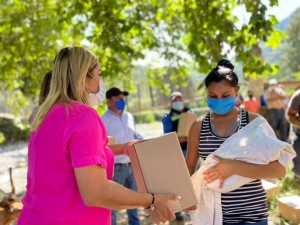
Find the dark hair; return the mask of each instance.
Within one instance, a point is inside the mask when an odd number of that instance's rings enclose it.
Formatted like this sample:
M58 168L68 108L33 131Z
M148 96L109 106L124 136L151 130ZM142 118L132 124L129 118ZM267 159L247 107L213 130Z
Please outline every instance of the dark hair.
M39 98L38 104L41 105L45 100L49 93L50 89L50 85L52 77L52 71L50 71L46 73L43 79L43 80L40 93Z
M206 88L213 82L217 82L217 83L223 80L227 81L232 87L237 87L238 85L238 79L237 75L233 72L234 66L229 60L223 59L219 61L217 66L206 76L205 80L205 84Z

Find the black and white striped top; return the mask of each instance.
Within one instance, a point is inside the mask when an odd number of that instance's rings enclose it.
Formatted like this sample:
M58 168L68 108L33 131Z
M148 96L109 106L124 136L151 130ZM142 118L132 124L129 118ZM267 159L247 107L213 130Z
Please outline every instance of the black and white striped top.
M223 222L230 223L256 223L263 220L267 219L268 215L268 209L266 203L266 195L265 191L262 186L261 180L255 180L233 191L226 193L222 193L221 198L223 217ZM199 149L198 149L200 157L205 160L207 156L217 150L220 146L227 138L217 137L212 131L210 121L210 115L209 113L204 116L200 136ZM242 129L244 127L248 124L248 112L241 109L240 120L240 124L238 129Z

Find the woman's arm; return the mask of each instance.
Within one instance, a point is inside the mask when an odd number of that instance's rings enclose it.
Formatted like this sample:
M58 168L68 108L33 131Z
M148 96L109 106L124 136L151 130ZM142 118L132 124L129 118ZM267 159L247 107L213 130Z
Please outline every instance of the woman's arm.
M298 118L296 118L297 113L299 113L299 110L295 110L290 108L289 106L288 108L285 115L286 120L295 127L298 128L300 128L300 122Z
M246 177L254 179L272 179L282 177L284 177L286 173L286 168L277 161L272 162L266 165L262 165L254 164L236 160L231 160L218 157L215 154L214 157L219 162L213 167L207 170L203 173L205 181L209 183L217 179L221 179L220 180L219 188L222 188L225 180L231 176L235 174Z
M115 210L126 209L131 209L140 207L147 208L151 204L152 200L152 195L148 193L139 193L126 188L113 181L107 180L106 174L106 170L99 165L88 166L79 168L75 168L75 174L80 193L85 204L86 205L92 207L101 207ZM180 199L178 196L166 194L155 194L155 200L154 205L155 209L153 212L149 212L155 221L155 222L159 221L164 222L168 220L174 220L175 216L170 207L169 202L171 200L176 200Z
M286 175L286 168L277 161L271 162L269 164L265 165L259 165L235 160L234 163L234 174L255 179L271 179L283 177Z
M189 133L188 142L188 149L186 158L186 162L190 175L194 174L199 158L198 150L199 144L199 140L202 122L202 118L200 118L195 121L190 129Z
M126 143L119 144L109 145L108 146L113 152L115 156L124 154L128 155L127 148L128 150L128 147L138 142L140 142L140 140L134 140L130 141Z
M215 155L214 157L219 163L204 172L205 180L208 184L217 179L220 179L220 183L219 187L222 187L225 179L226 179L234 174L254 179L272 179L282 177L284 177L286 173L286 168L277 161L271 162L266 165L262 165L254 164L236 160L232 160L221 158ZM249 122L250 122L261 115L249 112L248 117L249 115Z

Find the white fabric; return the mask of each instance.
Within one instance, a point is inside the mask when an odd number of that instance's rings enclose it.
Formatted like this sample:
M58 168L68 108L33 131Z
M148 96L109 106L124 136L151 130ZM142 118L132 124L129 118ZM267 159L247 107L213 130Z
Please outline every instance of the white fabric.
M266 120L262 117L258 117L251 122L246 126L227 139L214 153L209 155L206 160L202 163L200 168L191 178L194 186L199 204L197 210L190 212L193 225L222 225L223 223L221 200L221 193L224 193L232 191L254 180L254 179L243 177L238 175L234 175L225 180L222 189L219 189L219 179L209 184L205 184L202 173L217 164L217 162L213 157L214 154L222 158L244 161L250 163L263 165L278 160L280 164L286 167L296 155L296 154L292 146L277 139L275 133Z

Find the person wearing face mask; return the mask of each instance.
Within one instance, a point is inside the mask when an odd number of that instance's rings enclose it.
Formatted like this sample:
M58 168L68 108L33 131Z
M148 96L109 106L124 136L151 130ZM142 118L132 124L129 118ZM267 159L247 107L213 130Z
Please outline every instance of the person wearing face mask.
M117 144L125 143L136 139L138 140L142 140L142 137L136 132L135 127L135 123L134 118L131 113L125 111L126 103L124 97L130 94L126 91L122 91L114 86L106 92L106 97L108 108L106 112L101 116L101 118L106 128L108 135L114 137ZM126 155L120 155L116 156L115 155L114 172L113 180L118 183L132 190L137 191L137 186L134 175L131 165L130 158ZM140 222L137 209L128 209L127 212L129 225L140 225ZM117 211L113 209L112 214L112 225L117 225Z
M171 105L171 109L169 114L164 115L163 119L162 120L164 133L175 132L177 132L178 125L180 114L187 112L192 112L189 108L185 106L184 101L184 99L181 92L177 91L175 91L170 95ZM183 137L179 137L179 141L184 157L186 157L187 147L187 141L188 137L182 136ZM178 221L182 221L184 220L184 216L182 212L178 212L177 214L176 212L176 220Z
M184 103L184 99L181 92L177 91L175 91L170 95L171 105L171 109L169 114L172 120L172 132L177 132L178 125L179 119L180 114L187 112L193 112L187 107L186 107ZM183 136L185 137L179 137L179 140L184 156L186 156L187 144L187 137Z
M260 115L246 111L235 106L235 99L238 94L239 88L237 75L233 72L234 67L229 60L222 59L218 64L205 78L205 83L207 98L207 105L211 111L204 116L195 121L190 130L188 141L188 148L186 160L187 165L190 175L194 175L199 156L204 160L203 165L208 156L212 154L213 158L217 164L203 173L205 185L219 179L219 188L221 188L225 180L235 174L241 176L253 179L253 181L241 186L235 190L225 193L221 193L220 203L222 210L221 221L217 224L230 225L240 225L251 224L264 225L268 224L268 210L266 202L266 194L262 186L261 179L271 179L285 176L286 168L276 160L265 165L254 164L232 159L219 158L215 153L226 140L236 133L241 130ZM212 220L209 224L215 224Z
M254 98L254 94L252 90L249 90L248 93L248 97L244 100L243 105L244 103L244 109L247 111L255 113L258 113L260 108L260 104L256 98L255 96Z
M105 127L93 106L102 102L105 98L106 90L102 75L102 71L97 56L85 48L73 46L62 49L56 56L52 72L52 76L49 93L39 108L31 126L31 134L28 149L28 166L26 192L25 197L21 200L24 206L18 221L18 225L63 225L67 224L86 225L111 225L111 210L130 209L141 207L145 208L156 223L174 220L175 216L169 204L170 200L179 200L179 196L167 194L147 193L139 193L122 186L112 180L114 160L114 155L123 155L127 153L127 148L137 141L128 141L122 144L117 144L110 148L107 145L108 141Z

